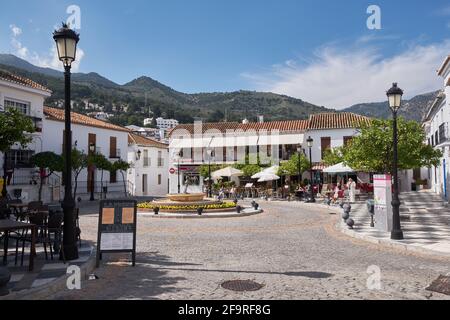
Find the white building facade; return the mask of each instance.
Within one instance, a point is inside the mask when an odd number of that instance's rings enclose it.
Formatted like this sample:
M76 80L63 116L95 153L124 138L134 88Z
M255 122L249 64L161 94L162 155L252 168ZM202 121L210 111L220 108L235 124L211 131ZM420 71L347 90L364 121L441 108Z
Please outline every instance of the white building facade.
M170 159L169 169L170 173L170 193L178 193L178 183L183 191L186 174L190 176L193 184L190 188L190 192L205 192L204 180L199 174L199 167L211 163L233 165L248 158L252 154L259 154L260 160L272 164L278 164L289 159L300 148L309 157L309 151L306 140L310 137L314 140L312 151L312 161L314 166L319 169L314 170L318 180L320 176L321 166L325 150L342 146L349 142L358 133L357 129L363 123L369 123L369 118L350 113L326 113L313 115L307 120L248 123L231 123L180 125L171 132L169 149ZM209 159L208 150L214 150L214 159Z
M156 119L156 125L158 129L160 129L167 130L172 129L179 125L179 121L178 121L174 119L165 119L161 117L160 117ZM154 118L148 118L144 119L144 126L152 125L151 124Z
M433 191L442 196L445 200L449 201L450 183L449 185L450 175L450 134L449 130L450 114L450 101L446 98L450 97L450 56L448 56L438 71L438 76L442 77L444 85L443 89L436 98L426 116L423 126L427 135L427 143L437 149L442 151L443 156L440 160L440 165L429 169L422 169L422 174L427 171L426 175L429 179L429 183Z
M50 90L28 79L2 71L0 71L0 113L10 109L16 109L31 119L35 126L35 132L31 134L33 141L26 146L14 145L7 153L7 161L6 166L8 170L7 185L7 189L12 197L14 189L21 190L23 195L27 197L31 197L34 189L33 184L38 178L38 174L31 164L30 160L33 155L43 151L43 138L42 134L43 122L43 106L45 98L52 96ZM0 153L0 168L3 168L4 162L4 154ZM1 175L3 178L3 169Z
M72 147L82 152L87 155L94 153L99 153L104 155L110 162L114 162L120 159L127 162L128 154L128 135L129 131L125 128L95 119L87 116L72 112L71 116L72 124ZM93 187L96 199L97 198L102 186L108 188L108 194L112 194L116 197L125 196L125 187L128 188L127 172L124 172L125 182L120 172L103 172L103 185L101 181L102 172L94 167L89 167L81 172L78 178L78 190L77 194L83 199L88 198ZM44 107L43 134L43 147L45 151L49 151L59 154L63 154L64 138L64 109Z
M128 162L132 165L128 172L128 180L131 187L130 193L135 196L142 197L165 197L169 192L169 158L168 145L136 134L130 133L128 136Z

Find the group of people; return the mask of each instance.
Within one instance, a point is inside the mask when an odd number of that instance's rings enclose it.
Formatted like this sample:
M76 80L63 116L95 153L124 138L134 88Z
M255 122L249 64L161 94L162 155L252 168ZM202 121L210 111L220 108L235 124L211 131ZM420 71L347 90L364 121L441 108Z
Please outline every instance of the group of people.
M346 185L342 179L334 188L332 197L331 197L333 202L337 202L341 198L345 197L346 193L348 193L348 198L350 203L352 203L356 202L356 182L351 178L350 178L347 183Z

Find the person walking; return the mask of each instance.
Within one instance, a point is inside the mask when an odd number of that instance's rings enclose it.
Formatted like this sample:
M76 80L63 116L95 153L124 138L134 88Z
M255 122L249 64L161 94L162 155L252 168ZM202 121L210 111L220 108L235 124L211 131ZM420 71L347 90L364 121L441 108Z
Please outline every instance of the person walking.
M352 179L350 178L348 182L349 197L349 202L351 203L355 203L356 201L356 182Z

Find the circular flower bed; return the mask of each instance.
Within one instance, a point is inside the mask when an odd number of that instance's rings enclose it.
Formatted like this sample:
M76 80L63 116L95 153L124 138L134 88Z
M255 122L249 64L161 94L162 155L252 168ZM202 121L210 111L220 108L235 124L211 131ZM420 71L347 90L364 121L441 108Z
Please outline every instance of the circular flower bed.
M178 212L186 212L195 211L200 208L207 210L221 210L232 209L236 208L236 204L233 202L224 202L219 204L201 205L157 205L151 202L146 202L138 204L138 209L152 210L158 207L161 211Z

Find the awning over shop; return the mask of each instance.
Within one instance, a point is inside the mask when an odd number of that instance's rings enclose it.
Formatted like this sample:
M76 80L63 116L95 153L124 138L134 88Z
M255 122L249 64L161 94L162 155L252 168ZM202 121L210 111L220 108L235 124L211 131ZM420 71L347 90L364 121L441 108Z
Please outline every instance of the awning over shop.
M339 163L339 164L332 166L322 171L325 173L333 174L346 173L354 173L355 171L351 168L345 165L343 164L345 163Z

